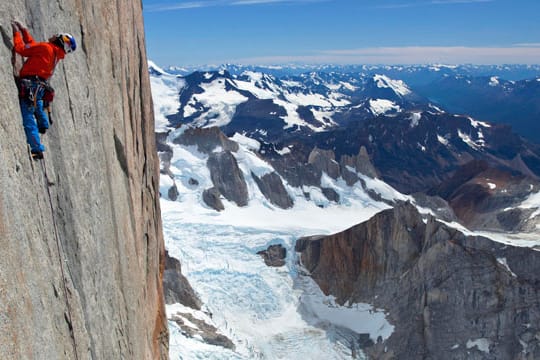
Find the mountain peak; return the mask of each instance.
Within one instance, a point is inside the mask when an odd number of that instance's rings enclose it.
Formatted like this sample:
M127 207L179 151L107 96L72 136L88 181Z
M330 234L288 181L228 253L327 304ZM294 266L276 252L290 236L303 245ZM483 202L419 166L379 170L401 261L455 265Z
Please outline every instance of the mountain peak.
M379 88L389 88L393 90L397 94L401 96L405 96L411 94L412 92L408 86L401 80L396 80L390 79L388 76L377 74L373 76L373 78Z

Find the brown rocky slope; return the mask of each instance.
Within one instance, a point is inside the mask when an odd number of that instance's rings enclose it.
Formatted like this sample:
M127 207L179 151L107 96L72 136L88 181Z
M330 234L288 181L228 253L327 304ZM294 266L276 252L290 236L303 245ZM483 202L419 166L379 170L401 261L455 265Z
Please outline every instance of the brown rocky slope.
M468 236L429 217L424 221L414 206L407 203L379 213L366 222L355 226L343 232L328 236L317 236L299 239L295 249L301 253L301 261L325 294L335 295L340 302L360 302L369 303L388 312L388 320L396 327L393 333L386 341L368 346L365 350L372 359L539 359L540 352L540 252L527 248L521 248L497 243L482 237Z

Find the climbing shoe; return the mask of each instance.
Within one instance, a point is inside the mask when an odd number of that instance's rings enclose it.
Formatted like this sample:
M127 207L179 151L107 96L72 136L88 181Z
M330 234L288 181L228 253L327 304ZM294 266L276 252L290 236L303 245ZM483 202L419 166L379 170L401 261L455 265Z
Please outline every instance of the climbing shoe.
M45 134L47 130L47 128L41 127L39 127L38 130L40 134Z
M41 151L33 151L32 149L31 154L31 155L34 160L43 159L43 152Z

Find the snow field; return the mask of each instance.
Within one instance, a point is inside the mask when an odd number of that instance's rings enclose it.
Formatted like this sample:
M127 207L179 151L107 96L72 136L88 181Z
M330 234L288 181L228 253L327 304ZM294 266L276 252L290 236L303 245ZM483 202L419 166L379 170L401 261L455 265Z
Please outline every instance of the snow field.
M161 202L163 224L166 246L172 256L181 260L183 272L199 295L217 328L236 343L236 352L202 343L200 339L186 339L176 324L171 322L171 359L239 359L263 358L268 359L349 359L352 352L348 338L336 335L341 331L369 333L372 339L387 338L394 328L386 320L384 314L367 304L352 304L348 307L339 307L331 297L325 297L311 278L299 275L294 243L298 237L316 234L327 234L343 230L366 219L389 206L372 200L361 187L348 187L342 179L335 180L323 174L321 185L335 189L342 199L342 204L331 204L317 188L294 189L285 183L287 189L296 202L292 211L273 207L260 192L250 174L251 170L260 176L272 169L243 145L235 155L246 179L250 193L249 206L240 208L224 199L225 211L218 212L205 206L200 198L201 189L212 186L206 163L206 155L198 152L195 147L184 147L173 145L174 154L171 161L171 168L180 194L178 201L172 202L163 198ZM257 253L272 244L282 244L287 250L287 265L280 268L268 268ZM370 187L386 198L404 197L380 181L364 177ZM234 136L242 143L256 148L256 144L241 136ZM189 185L189 178L195 178L200 183L196 187ZM304 199L303 192L310 192L312 201ZM162 184L162 194L171 181L166 180ZM186 354L181 349L188 342L190 349Z
M370 101L369 99L369 104L371 112L376 116L387 113L387 112L394 111L398 112L402 110L401 109L398 105L391 101L386 99L374 99L376 100L371 99Z
M178 94L185 85L185 81L172 75L165 74L159 77L150 76L153 99L161 99L154 103L155 127L155 132L165 132L168 127L168 121L166 116L174 114L177 112L180 105Z

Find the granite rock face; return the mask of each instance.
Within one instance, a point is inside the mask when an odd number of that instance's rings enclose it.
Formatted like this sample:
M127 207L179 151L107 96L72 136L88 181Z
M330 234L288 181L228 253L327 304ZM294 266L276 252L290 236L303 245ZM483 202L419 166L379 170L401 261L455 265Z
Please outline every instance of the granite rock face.
M378 176L377 171L372 163L369 155L365 146L361 146L358 155L354 156L344 155L341 156L340 164L344 167L349 166L353 168L357 171L366 175L372 178L377 178Z
M168 304L180 303L186 306L197 310L201 310L201 302L195 293L193 289L185 277L181 272L181 265L179 260L170 256L166 250L165 255L165 268L163 281L165 298L165 302Z
M246 206L248 203L248 189L242 172L239 167L235 157L230 151L224 151L211 153L207 161L207 165L210 172L211 178L215 188L228 200L234 202L239 206Z
M412 204L401 204L392 209L381 212L368 221L337 234L299 239L296 248L301 254L302 262L325 293L335 295L340 302L367 302L388 312L387 318L395 327L393 334L386 340L367 347L365 351L373 359L535 359L540 357L540 253L528 248L521 248L497 243L485 238L468 236L429 217L426 224Z
M276 172L272 172L259 177L252 172L251 175L262 193L271 203L283 209L287 209L292 207L294 203L287 191L280 177Z
M538 217L533 215L533 209L520 208L520 204L532 194L537 193L540 189L540 182L535 178L502 168L495 168L485 161L476 160L468 163L458 169L451 178L430 191L447 200L459 220L468 227L473 229L517 232L522 231L534 231L538 222Z
M153 114L145 47L141 3L123 0L93 1L66 0L54 2L14 0L0 3L0 27L3 41L0 45L0 128L0 197L0 359L168 359L168 332L164 309L162 274L164 267L164 247L158 198L159 163L155 143ZM44 161L31 161L24 134L11 61L11 22L14 18L28 26L36 40L43 41L58 32L70 32L77 40L79 49L59 63L50 82L56 91L53 112L54 123L43 139L46 149Z
M335 161L335 155L333 151L329 150L325 150L314 148L311 152L308 157L308 164L310 164L321 173L324 172L333 179L337 179L340 175L340 168L339 163Z
M239 147L237 143L228 139L218 127L211 127L207 128L188 128L179 136L174 141L174 143L185 145L197 146L197 148L200 152L208 154L212 152L217 148L221 148L223 150L235 152L238 151Z
M172 315L170 320L175 322L181 329L183 335L189 338L195 338L193 337L201 338L206 344L219 346L235 351L235 346L233 341L226 336L220 333L218 329L213 325L208 323L203 320L197 318L191 314L187 313L177 313Z
M220 197L221 195L218 189L214 187L208 189L205 189L203 192L202 197L205 204L215 210L220 211L224 210L225 208L222 201Z
M286 249L280 244L275 245L271 245L265 250L257 252L257 254L261 256L264 260L266 265L273 267L280 267L285 265L285 261L287 253Z

